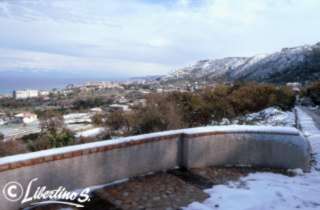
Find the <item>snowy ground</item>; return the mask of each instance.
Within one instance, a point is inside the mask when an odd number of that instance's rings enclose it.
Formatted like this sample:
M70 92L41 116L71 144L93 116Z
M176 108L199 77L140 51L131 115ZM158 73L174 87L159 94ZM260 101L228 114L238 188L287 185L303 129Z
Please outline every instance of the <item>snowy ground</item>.
M0 133L4 134L5 140L11 139L14 138L19 138L25 135L36 133L38 133L41 131L39 127L39 122L37 121L34 122L29 124L16 124L0 125Z
M224 119L220 122L219 123L215 122L213 122L213 124L224 125L239 124L246 125L258 125L279 126L289 126L294 127L295 125L295 117L293 112L289 111L282 111L279 109L274 107L270 107L268 108L258 112L245 115L234 120L230 121L228 119Z
M66 124L66 127L73 132L77 132L89 130L89 129L93 129L94 127L94 125L92 124L84 123L81 123L77 124Z
M83 137L95 137L104 132L106 130L103 128L92 128L94 129L90 129L85 131L77 132L75 136L78 138Z
M244 120L248 122L251 122L256 125L262 125L281 126L292 126L292 128L295 124L295 117L293 112L287 111L285 112L273 107L270 107L259 112L250 114L244 116Z
M183 210L210 210L214 209L225 210L243 210L286 209L320 209L320 131L315 125L310 116L300 109L298 108L298 113L299 119L303 132L309 140L311 144L316 162L312 167L310 173L304 173L300 170L296 170L298 175L292 177L271 173L252 173L236 182L230 182L225 185L218 185L205 191L211 196L207 200L202 203L194 202Z

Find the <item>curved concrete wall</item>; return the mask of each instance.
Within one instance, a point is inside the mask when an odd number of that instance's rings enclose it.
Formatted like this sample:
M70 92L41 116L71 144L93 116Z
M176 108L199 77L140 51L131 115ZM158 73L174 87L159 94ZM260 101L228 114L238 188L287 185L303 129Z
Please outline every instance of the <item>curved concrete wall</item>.
M8 157L0 158L0 188L10 181L16 181L26 187L29 181L35 178L39 178L35 186L45 186L49 189L54 189L63 186L71 190L91 186L105 184L113 181L138 175L180 167L229 166L251 166L285 168L301 168L308 171L310 156L310 147L308 142L295 128L284 128L249 126L222 126L218 127L211 127L188 129L156 133L131 137L67 147ZM7 202L0 191L0 209L12 210L20 206L19 202Z
M282 168L301 168L307 171L309 160L309 149L308 142L299 135L287 135L273 134L240 133L238 134L227 134L211 136L186 136L184 140L184 152L188 158L185 158L183 165L189 168L211 166L250 166L259 167Z

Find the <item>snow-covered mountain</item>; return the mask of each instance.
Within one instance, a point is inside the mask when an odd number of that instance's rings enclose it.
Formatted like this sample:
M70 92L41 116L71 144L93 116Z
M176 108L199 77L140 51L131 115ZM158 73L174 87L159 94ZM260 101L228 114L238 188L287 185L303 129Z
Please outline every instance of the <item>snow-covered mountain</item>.
M161 82L192 81L199 81L203 80L210 81L250 81L267 82L282 83L296 81L304 82L306 81L320 79L320 43L313 45L308 45L290 48L285 48L278 52L270 54L260 55L256 55L252 57L229 57L220 59L204 60L199 61L193 65L174 71L168 75L162 77Z

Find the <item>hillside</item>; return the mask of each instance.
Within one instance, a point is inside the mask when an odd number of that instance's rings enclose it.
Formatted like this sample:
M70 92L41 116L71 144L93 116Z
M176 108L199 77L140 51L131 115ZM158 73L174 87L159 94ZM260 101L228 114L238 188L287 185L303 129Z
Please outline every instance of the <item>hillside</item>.
M301 82L311 81L320 79L320 43L313 45L308 45L297 47L285 48L278 52L262 55L257 55L250 57L229 57L220 59L204 60L199 61L193 65L174 71L168 75L161 77L161 81L165 83L172 83L188 81L194 82L195 81L225 82L242 81L251 81L277 83L283 83L296 81Z

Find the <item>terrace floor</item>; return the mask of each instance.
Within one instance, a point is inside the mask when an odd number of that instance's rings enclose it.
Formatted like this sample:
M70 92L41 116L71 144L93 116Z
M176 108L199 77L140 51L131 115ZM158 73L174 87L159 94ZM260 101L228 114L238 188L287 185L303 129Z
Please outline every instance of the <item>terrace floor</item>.
M232 168L220 168L209 167L205 168L192 169L188 171L180 169L157 173L133 178L125 182L94 190L92 194L92 200L81 210L176 210L186 206L195 201L201 202L208 198L208 195L202 190L212 187L213 185L224 184L229 181L233 181L237 180L241 177L256 171L271 171L268 169ZM30 208L27 210L74 210L78 208L64 207L60 205L48 205L46 206L42 206ZM285 170L272 170L273 172L282 173L286 173Z

